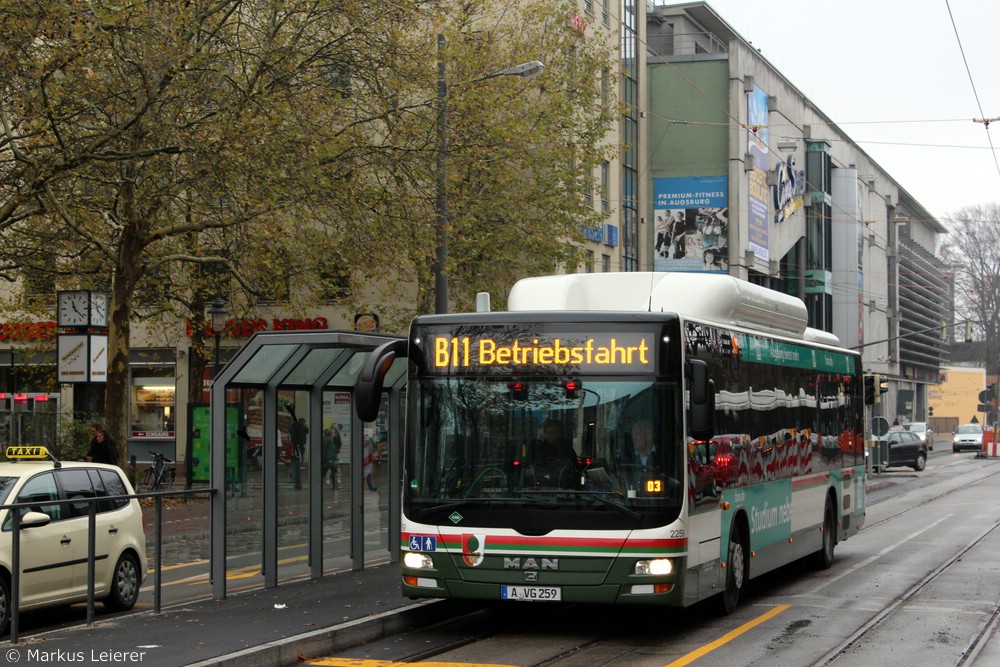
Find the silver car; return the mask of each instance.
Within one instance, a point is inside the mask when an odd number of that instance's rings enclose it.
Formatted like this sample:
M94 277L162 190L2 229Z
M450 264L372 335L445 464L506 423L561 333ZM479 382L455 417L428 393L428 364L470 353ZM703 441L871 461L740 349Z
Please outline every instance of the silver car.
M982 451L983 447L983 427L979 424L970 424L959 425L953 433L953 452L959 452L965 450Z

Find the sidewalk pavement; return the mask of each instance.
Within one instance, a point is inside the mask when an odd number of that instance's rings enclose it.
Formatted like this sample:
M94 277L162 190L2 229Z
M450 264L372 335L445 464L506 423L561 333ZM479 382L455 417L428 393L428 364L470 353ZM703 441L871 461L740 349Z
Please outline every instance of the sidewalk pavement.
M162 610L158 615L150 611L101 619L91 627L79 626L33 635L15 646L8 645L1 650L9 664L59 663L68 661L166 667L221 665L225 667L266 667L297 664L302 656L322 656L393 633L432 624L467 608L462 602L439 600L411 600L400 595L399 564L385 564L358 571L348 571L313 580L285 584L273 589L259 589L229 596L221 601L205 600Z

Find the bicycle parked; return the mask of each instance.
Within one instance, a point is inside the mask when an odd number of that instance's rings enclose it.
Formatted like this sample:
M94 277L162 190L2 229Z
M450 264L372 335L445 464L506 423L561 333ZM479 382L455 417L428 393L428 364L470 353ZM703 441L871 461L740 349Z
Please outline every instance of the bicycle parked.
M161 454L154 452L149 452L153 457L153 461L150 467L145 471L142 482L142 488L150 491L157 490L169 490L172 486L174 482L176 474L176 469L173 465L167 466L175 462Z

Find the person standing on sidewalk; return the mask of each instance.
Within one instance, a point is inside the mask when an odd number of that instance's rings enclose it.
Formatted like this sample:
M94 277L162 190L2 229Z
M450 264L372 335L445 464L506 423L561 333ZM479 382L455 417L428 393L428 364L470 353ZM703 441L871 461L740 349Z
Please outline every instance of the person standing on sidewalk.
M97 423L93 423L91 427L93 436L87 453L84 458L88 462L102 463L116 465L118 461L118 455L117 446L113 439L107 433L101 424Z
M323 474L321 479L325 479L326 472L329 471L331 482L331 486L335 490L337 486L337 474L339 462L339 455L342 445L342 440L339 433L339 429L335 423L331 428L327 429L324 434L323 447Z
M307 442L308 430L304 418L299 418L292 426L290 430L290 435L292 443L291 476L295 489L302 489L301 469Z

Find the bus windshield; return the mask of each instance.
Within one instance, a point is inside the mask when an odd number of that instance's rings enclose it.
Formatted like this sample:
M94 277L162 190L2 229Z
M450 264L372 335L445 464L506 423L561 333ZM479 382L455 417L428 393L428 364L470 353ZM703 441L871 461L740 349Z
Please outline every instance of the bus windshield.
M419 378L410 384L404 483L405 512L409 518L432 523L454 521L454 513L469 519L474 512L476 525L510 525L542 532L556 528L594 527L594 522L616 527L660 524L678 514L683 498L683 458L680 392L677 385L660 379L623 380L605 377L563 378L510 378L467 376Z

